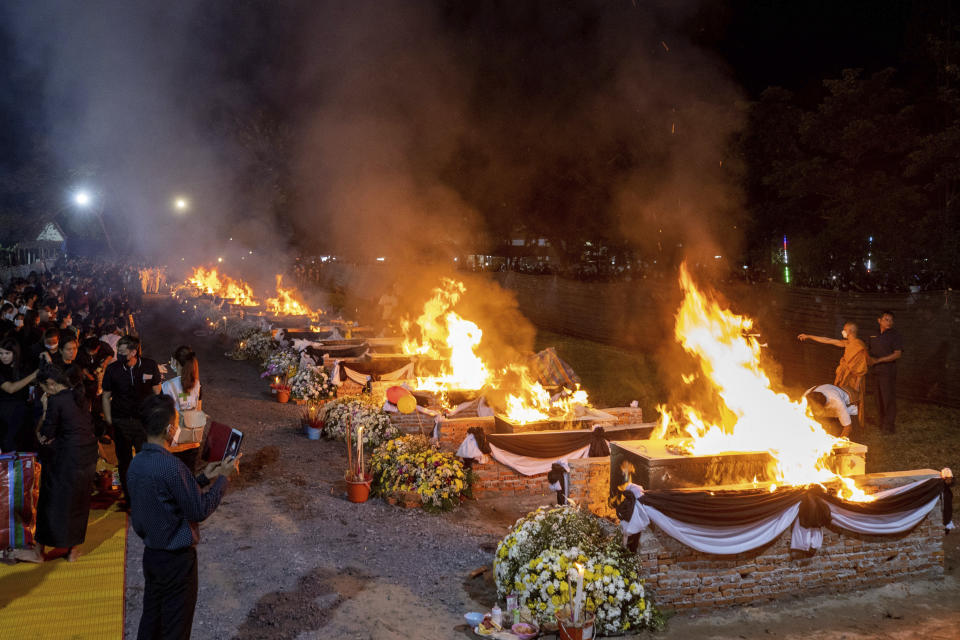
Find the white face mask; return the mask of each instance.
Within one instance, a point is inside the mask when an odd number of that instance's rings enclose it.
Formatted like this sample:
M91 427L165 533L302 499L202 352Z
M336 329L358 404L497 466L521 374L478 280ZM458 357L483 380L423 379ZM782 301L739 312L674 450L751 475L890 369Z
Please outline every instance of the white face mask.
M7 313L9 314L4 314L3 318L9 321L13 321L17 314L13 313Z
M847 338L848 337L848 333L846 330L842 330L841 334L843 338Z

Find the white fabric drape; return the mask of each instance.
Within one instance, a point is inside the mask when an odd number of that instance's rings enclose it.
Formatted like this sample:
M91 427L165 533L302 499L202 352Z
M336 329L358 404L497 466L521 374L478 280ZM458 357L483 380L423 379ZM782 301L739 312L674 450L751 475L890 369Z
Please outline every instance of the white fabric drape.
M490 448L492 457L497 461L525 476L532 476L549 472L554 462L566 462L572 459L587 457L589 450L589 445L576 450L559 458L547 459L526 457L508 452L491 444Z
M939 495L923 506L917 509L882 515L862 514L848 510L830 503L831 523L854 532L875 535L884 535L901 533L909 530L921 522L934 507L940 499Z
M489 460L479 447L473 434L468 434L455 453L456 456L463 459L472 459L477 461L482 464L486 464Z
M798 516L800 500L763 521L744 526L712 526L687 523L670 517L655 508L642 503L643 488L630 483L626 488L638 498L630 520L621 522L621 529L626 536L639 533L648 527L651 522L667 534L688 546L702 552L720 555L736 554L760 547L774 540L793 523L790 548L801 550L819 549L822 545L823 533L820 527L808 528L800 525ZM922 521L936 505L941 498L938 496L917 509L881 515L859 513L828 502L832 524L853 532L876 535L899 534L910 530ZM874 494L879 499L902 493L925 481L920 481Z

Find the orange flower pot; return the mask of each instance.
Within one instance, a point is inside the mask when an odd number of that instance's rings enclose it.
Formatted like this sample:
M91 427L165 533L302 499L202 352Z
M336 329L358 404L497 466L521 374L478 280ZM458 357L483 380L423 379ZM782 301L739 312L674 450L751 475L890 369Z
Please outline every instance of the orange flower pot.
M349 501L355 503L362 503L368 500L370 492L370 486L372 478L368 473L363 480L353 480L347 479L347 493Z
M288 389L278 388L276 394L278 403L287 403L290 399L290 390Z

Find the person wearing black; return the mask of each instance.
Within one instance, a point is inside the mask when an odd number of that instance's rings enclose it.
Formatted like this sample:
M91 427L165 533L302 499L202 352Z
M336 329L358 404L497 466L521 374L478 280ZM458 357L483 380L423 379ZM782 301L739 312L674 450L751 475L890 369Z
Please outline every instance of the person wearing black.
M105 368L113 361L113 353L110 346L93 336L85 339L76 359L76 363L80 368L83 375L84 387L88 400L91 405L91 413L94 421L95 431L98 437L111 436L104 442L109 442L113 435L107 433L106 424L102 417L102 404L100 398L102 379Z
M117 342L117 360L108 366L103 377L102 409L105 422L113 431L121 485L129 503L130 496L127 490L126 475L132 456L131 450L140 451L146 438L140 418L140 407L144 400L161 392L162 378L155 360L140 357L138 353L140 344L136 337L127 335Z
M53 327L48 327L42 334L40 341L34 344L31 349L28 365L33 368L37 368L42 359L49 363L54 361L57 356L59 348L60 333L58 328Z
M16 450L21 441L21 434L28 418L28 409L29 385L33 383L37 374L36 370L24 376L21 369L20 354L20 345L15 338L7 338L0 342L0 448L4 453Z
M198 590L197 556L196 547L199 540L198 523L210 516L220 503L229 478L237 471L237 461L232 459L208 464L196 479L185 464L167 450L177 428L178 419L174 401L170 396L164 394L146 399L141 417L148 440L130 465L128 478L131 501L131 522L134 530L144 541L143 563L144 585L143 609L138 632L138 640L169 639L186 639L190 637Z
M79 370L75 367L67 371L44 362L37 375L37 381L44 394L41 401L43 412L37 436L42 446L40 452L41 473L40 494L37 509L36 539L39 544L65 550L66 559L73 562L79 555L79 546L84 542L89 516L91 492L95 475L98 450L88 406L82 387Z
M895 433L896 405L896 361L901 357L903 349L902 339L899 333L894 327L894 314L889 311L883 311L878 318L880 333L869 337L869 355L868 362L872 367L877 404L878 425L883 432L890 434Z

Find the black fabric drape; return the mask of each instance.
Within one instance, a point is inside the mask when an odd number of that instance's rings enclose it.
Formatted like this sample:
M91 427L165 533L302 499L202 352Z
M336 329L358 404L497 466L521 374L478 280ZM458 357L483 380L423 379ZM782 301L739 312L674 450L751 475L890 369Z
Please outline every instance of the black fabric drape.
M486 439L486 435L482 427L472 427L467 430L468 435L473 435L479 449L486 455L490 455L491 451L488 443Z
M592 436L590 440L590 447L588 453L588 457L606 457L610 455L610 449L607 440L608 437L605 432L603 426L597 426L592 432Z
M693 491L659 490L646 491L640 499L644 504L656 508L667 516L679 521L700 525L731 526L751 524L775 515L802 499L805 488L789 488L771 492L763 489L736 491Z
M532 458L551 459L556 459L591 444L593 436L592 432L582 431L560 431L556 432L536 432L521 434L486 434L487 443L514 454Z
M942 522L945 527L952 521L953 513L953 495L952 490L953 480L952 478L948 481L944 480L942 491Z

